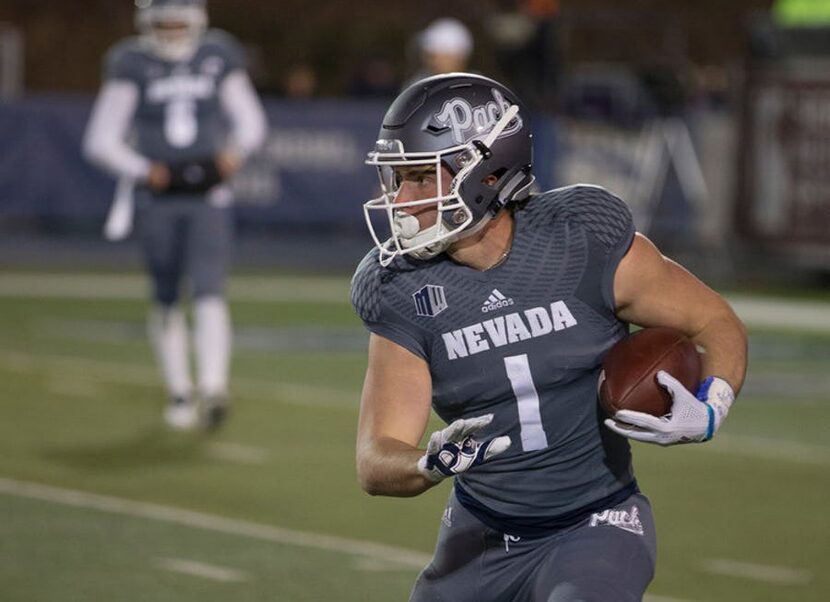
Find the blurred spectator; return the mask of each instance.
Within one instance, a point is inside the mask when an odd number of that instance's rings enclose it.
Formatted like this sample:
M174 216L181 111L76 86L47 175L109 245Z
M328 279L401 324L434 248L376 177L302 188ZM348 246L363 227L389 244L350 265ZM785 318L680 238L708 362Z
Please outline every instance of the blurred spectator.
M223 421L228 409L228 379L232 333L225 293L225 283L233 240L232 194L227 181L265 140L266 117L248 76L242 48L228 32L207 28L205 0L142 0L137 3L136 21L141 35L118 42L106 55L104 83L97 99L85 134L84 149L87 158L120 179L105 229L107 238L117 241L132 230L134 185L139 229L146 262L153 284L152 303L148 317L148 327L170 399L164 415L167 424L176 429L215 428ZM189 278L189 293L193 303L196 388L191 379L189 342L191 338L185 312L183 284L185 273Z
M558 0L508 0L501 2L501 8L489 18L487 28L495 44L495 53L499 67L518 94L524 97L529 105L538 110L554 110L558 103L558 93L561 65L561 55L557 32L560 7Z
M289 68L283 80L283 92L286 97L292 99L307 99L316 96L318 85L318 76L313 66L308 63L298 63Z
M13 99L20 95L23 91L24 51L22 32L14 25L0 21L0 101Z
M692 79L690 71L683 66L664 61L656 60L640 66L638 70L639 78L650 104L650 113L654 113L658 116L677 116L682 115L692 95Z
M405 83L403 88L420 79L434 75L453 72L468 71L468 65L474 46L473 38L468 28L460 21L454 18L446 17L434 21L417 36L417 48L420 64L416 71Z
M374 57L361 62L358 70L349 88L350 95L365 98L390 98L396 96L399 90L399 81L394 67L387 58Z
M732 100L730 74L725 65L711 64L693 66L691 75L693 79L691 89L699 103L703 106L715 109L727 108Z

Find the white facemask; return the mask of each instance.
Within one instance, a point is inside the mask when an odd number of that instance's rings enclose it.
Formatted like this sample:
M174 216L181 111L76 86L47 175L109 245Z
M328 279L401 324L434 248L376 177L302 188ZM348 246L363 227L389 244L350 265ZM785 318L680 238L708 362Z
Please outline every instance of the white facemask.
M136 15L136 26L156 55L163 59L171 61L180 61L190 59L198 49L201 37L207 26L207 15L203 8L195 6L161 6L139 10ZM182 26L168 29L158 27L159 23L178 24Z
M364 214L368 228L380 252L379 260L382 265L388 265L397 256L410 255L418 259L429 259L446 250L453 242L479 231L493 216L484 216L474 223L473 213L460 196L459 189L465 179L480 163L484 157L482 147L489 148L519 110L515 105L510 107L484 139L481 146L472 141L435 152L406 152L398 142L399 148L391 148L387 151L370 153L366 163L378 167L382 196L364 203ZM431 167L437 175L438 196L412 201L396 202L397 190L395 168L416 166ZM447 193L442 195L442 168L445 160L459 155L464 156L463 166L453 178ZM418 219L402 210L417 207L434 206L436 213L435 223L422 227ZM382 241L369 214L378 211L384 212L392 236Z

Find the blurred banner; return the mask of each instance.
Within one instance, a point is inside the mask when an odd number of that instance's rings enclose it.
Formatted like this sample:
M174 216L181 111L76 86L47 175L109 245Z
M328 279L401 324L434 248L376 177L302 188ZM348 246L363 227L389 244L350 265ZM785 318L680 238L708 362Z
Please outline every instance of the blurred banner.
M744 146L741 183L742 189L739 201L738 226L743 233L759 241L777 243L779 247L805 251L830 251L830 75L830 60L799 63L792 61L784 68L778 67L756 72L748 82L742 135Z
M363 227L362 203L377 192L377 177L373 169L362 164L366 153L372 148L387 104L342 99L297 102L273 100L265 101L271 132L262 151L251 159L234 181L239 219L241 224L325 227ZM0 105L0 218L48 218L103 221L113 195L114 181L86 162L80 153L81 141L91 107L91 99L32 97ZM537 118L534 127L537 177L544 188L552 187L556 152L555 128L551 119Z

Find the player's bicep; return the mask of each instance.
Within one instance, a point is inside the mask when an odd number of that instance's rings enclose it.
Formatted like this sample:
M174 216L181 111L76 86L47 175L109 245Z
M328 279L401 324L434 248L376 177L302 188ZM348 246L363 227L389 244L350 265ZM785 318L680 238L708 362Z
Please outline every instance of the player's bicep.
M684 268L665 256L644 236L638 233L619 265L614 280L614 290L617 308L616 313L621 320L646 327L657 326L671 326L693 336L703 328L708 312L720 302L717 295Z
M103 85L94 103L85 135L85 146L94 150L112 143L123 141L129 129L139 98L139 89L133 82L126 80L110 80Z
M264 141L267 131L267 119L260 101L247 73L241 70L235 70L228 74L221 84L219 98L224 111L231 121L233 142L242 160L260 147Z
M379 335L371 334L369 344L368 365L363 389L358 430L358 446L375 442L381 439L394 439L416 448L424 432L429 418L432 391L431 378L428 365L424 360L401 346Z
M93 107L83 140L83 152L88 160L119 177L124 176L136 179L145 178L150 164L148 160L133 150L127 143L127 137L132 125L140 93L138 86L130 80L110 80L102 88Z

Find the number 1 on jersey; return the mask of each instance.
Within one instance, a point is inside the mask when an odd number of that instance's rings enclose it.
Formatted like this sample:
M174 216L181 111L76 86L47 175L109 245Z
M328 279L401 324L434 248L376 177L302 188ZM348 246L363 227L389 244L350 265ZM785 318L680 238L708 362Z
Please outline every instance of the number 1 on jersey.
M547 438L543 428L540 410L540 401L533 382L527 354L504 357L505 368L518 404L518 411L521 429L521 441L523 451L532 451L546 448L548 444Z
M188 99L175 99L166 104L164 128L165 136L170 145L177 148L183 148L192 145L198 136L198 122L196 114L197 109L195 101Z

